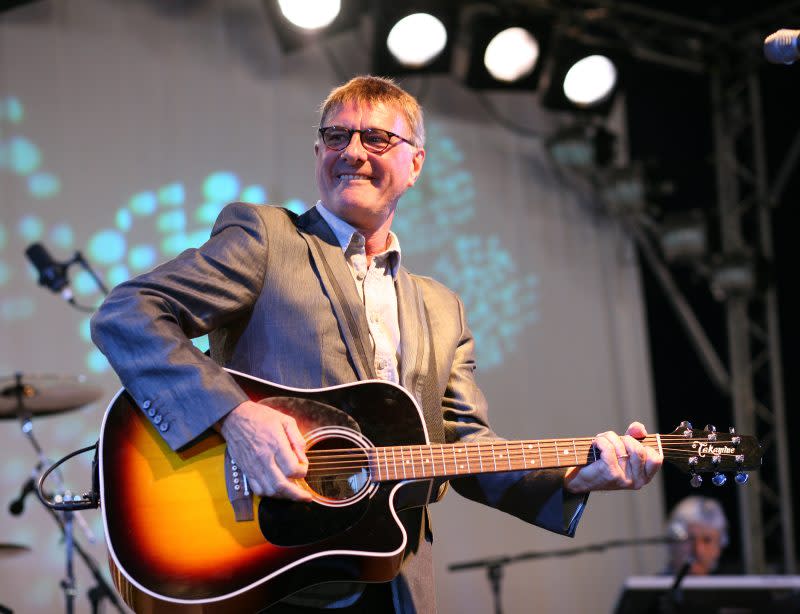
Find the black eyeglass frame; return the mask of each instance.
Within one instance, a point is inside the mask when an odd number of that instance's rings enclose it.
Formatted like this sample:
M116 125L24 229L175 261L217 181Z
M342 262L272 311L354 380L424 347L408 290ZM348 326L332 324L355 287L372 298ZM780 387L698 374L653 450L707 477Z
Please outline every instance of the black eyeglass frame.
M413 147L416 147L415 143L410 140L390 131L378 128L352 129L341 126L331 125L332 126L319 127L318 132L325 146L334 151L342 151L347 148L352 141L353 134L358 132L362 147L373 153L383 153L392 145L391 138L396 137L401 141L407 143ZM348 138L341 148L331 147L326 140L326 133L330 130L334 128L348 133ZM363 138L364 133L383 134L387 135L386 145L382 148L378 149L370 145Z

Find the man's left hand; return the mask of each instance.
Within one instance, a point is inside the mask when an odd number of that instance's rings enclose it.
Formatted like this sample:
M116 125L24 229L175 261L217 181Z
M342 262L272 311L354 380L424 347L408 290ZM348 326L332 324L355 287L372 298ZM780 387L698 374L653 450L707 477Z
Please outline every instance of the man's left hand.
M663 455L654 449L643 445L638 439L644 438L647 434L645 427L640 422L634 422L628 428L625 434L621 436L611 431L598 434L594 440L595 448L600 452L600 458L591 464L581 467L570 467L565 476L565 488L572 493L584 493L601 490L639 489L651 481L663 463Z

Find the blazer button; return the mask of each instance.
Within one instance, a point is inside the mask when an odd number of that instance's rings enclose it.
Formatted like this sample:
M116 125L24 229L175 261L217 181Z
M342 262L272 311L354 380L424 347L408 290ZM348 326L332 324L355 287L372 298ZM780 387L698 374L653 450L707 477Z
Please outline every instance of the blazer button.
M150 408L152 403L151 402L149 399L147 400L145 400L142 405L142 408L146 410Z
M153 422L158 425L159 424L162 422L162 415L157 413L153 419Z
M151 417L155 416L156 412L155 408L151 407L148 409L147 410L147 415Z
M162 432L166 432L169 428L169 423L165 422L164 422L159 425L159 430Z

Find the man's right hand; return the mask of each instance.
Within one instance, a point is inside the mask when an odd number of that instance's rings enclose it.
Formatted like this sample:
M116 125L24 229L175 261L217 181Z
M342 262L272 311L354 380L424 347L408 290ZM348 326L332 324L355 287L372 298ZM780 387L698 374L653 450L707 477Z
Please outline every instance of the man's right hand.
M308 460L305 453L305 440L293 418L262 404L246 401L238 406L221 421L220 431L227 443L231 457L235 459L246 476L252 491L258 495L302 501L311 501L311 493L298 482L307 474Z

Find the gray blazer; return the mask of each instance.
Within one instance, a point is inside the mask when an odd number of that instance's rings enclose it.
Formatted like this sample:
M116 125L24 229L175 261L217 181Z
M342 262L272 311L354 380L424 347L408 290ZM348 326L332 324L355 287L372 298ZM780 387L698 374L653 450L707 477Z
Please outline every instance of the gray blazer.
M282 208L233 203L220 213L207 243L115 288L92 319L92 336L140 407L156 409L147 414L172 449L179 449L201 435L247 397L220 365L284 385L305 388L329 386L376 377L365 313L343 253L331 229L314 208L299 217ZM401 342L401 383L423 406L430 433L442 433L447 441L497 437L488 426L487 403L475 381L474 341L466 322L463 305L456 294L430 278L412 275L401 266L396 281ZM560 534L573 535L586 498L567 494L562 487L562 470L496 474L451 480L452 487L463 495ZM430 530L425 509L415 509L403 516L411 540L401 573L393 582L396 612L430 612L435 610ZM188 339L210 334L211 357L199 352Z

